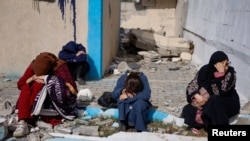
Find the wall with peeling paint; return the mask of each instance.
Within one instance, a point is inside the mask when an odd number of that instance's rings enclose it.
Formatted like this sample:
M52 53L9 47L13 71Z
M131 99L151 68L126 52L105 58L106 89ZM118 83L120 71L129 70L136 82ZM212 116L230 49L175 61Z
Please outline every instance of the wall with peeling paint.
M0 72L13 77L21 75L32 60L37 54L44 51L48 51L53 53L57 55L62 46L71 40L74 40L74 31L72 21L73 16L72 15L71 5L67 4L65 8L65 15L64 20L57 1L50 0L46 1L45 0L37 2L32 0L28 1L2 0L0 3L0 15L1 19L0 26L0 43L1 49L0 54L0 65L1 69ZM87 31L87 3L84 1L76 1L77 5L82 5L82 9L78 8L76 12L78 17L76 21L77 29L79 31ZM77 32L77 42L81 43L86 46L86 33Z
M106 69L114 56L115 56L118 49L119 37L119 29L120 5L120 1L104 0L33 0L27 1L5 0L0 0L0 47L2 48L0 51L0 73L4 73L8 77L20 77L24 72L26 68L38 53L46 51L51 52L56 55L67 42L74 40L86 47L91 68L89 73L87 79L91 80L95 79L96 80L101 79ZM71 5L72 1L75 5Z

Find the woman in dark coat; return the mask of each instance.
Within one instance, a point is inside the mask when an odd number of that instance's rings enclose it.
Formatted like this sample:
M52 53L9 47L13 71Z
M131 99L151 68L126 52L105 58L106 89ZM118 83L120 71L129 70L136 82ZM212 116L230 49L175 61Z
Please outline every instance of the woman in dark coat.
M118 106L119 120L121 124L121 126L120 130L122 131L126 131L130 127L134 127L138 132L147 130L147 116L150 106L151 108L151 102L150 104L149 100L151 96L151 91L148 80L146 76L143 72L130 72L130 74L127 70L118 80L116 85L112 93L112 97L118 101Z
M90 68L89 64L87 60L87 55L85 47L81 44L77 44L77 43L73 41L69 41L66 45L63 46L61 51L59 52L58 57L66 61L71 74L73 76L74 80L78 82L78 84L82 85L85 84L85 77L88 72L89 72Z
M193 80L188 84L186 91L186 96L188 104L184 107L182 113L182 117L184 118L184 122L191 128L194 133L199 133L199 129L204 127L206 129L212 125L229 125L229 119L235 115L239 114L240 108L240 102L238 94L235 88L236 82L236 73L234 68L230 64L228 57L224 52L220 51L215 51L212 55L209 61L209 63L201 67L201 68L195 76ZM204 97L203 94L209 94Z

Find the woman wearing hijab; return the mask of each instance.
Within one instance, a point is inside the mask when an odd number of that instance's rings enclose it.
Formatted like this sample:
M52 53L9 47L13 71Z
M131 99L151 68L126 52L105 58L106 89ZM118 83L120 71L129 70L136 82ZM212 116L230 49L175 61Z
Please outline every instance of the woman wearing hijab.
M88 64L87 57L86 48L81 44L77 44L77 43L73 41L69 41L66 45L64 45L58 55L59 58L65 60L67 63L69 70L75 81L77 81L79 85L84 85L85 83L85 77L89 71L90 69L89 62Z
M147 130L146 123L147 125L147 116L150 106L151 108L151 102L150 104L149 100L151 96L151 91L148 80L146 76L143 72L132 72L126 71L118 80L116 85L112 93L112 97L117 100L119 117L120 125L121 123L120 130L123 131L127 131L131 126L131 128L135 128L138 132L145 131Z
M206 129L211 125L229 125L229 119L235 115L239 114L240 108L240 102L238 94L235 88L236 82L236 73L234 67L230 66L230 62L228 56L224 52L220 51L215 51L211 56L208 64L202 66L194 78L188 85L186 89L186 96L188 104L183 108L182 115L184 121L194 133L199 133L199 129L203 128Z
M43 52L36 56L36 57L27 68L24 73L17 82L17 86L20 91L19 97L17 101L16 107L18 111L18 125L16 129L13 133L13 136L17 137L21 137L29 134L29 129L28 125L33 125L36 123L38 115L34 115L32 114L34 106L38 101L39 97L43 92L47 92L48 97L50 105L46 104L44 105L53 107L58 112L60 116L49 117L43 116L44 120L54 125L61 123L61 119L73 119L77 114L76 105L76 101L77 87L74 80L71 75L67 67L66 63L62 60L57 58L54 54L47 52Z

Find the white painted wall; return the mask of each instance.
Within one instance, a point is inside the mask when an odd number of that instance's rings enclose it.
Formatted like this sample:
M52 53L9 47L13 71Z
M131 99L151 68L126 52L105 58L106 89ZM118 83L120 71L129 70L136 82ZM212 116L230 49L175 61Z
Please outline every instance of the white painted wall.
M69 40L74 40L73 36L72 13L69 2L65 8L65 20L62 19L62 14L58 5L58 0L53 1L49 2L45 1L39 1L39 5L32 0L0 0L0 48L1 46L0 55L0 73L4 73L6 75L12 77L18 77L23 74L23 73L29 64L35 57L38 53L45 51L51 52L57 55L62 46L66 44ZM88 0L76 0L76 12L77 42L82 44L86 46L88 29L88 19Z
M237 73L237 82L236 87L242 98L250 98L249 87L250 89L250 31L250 0L184 0L178 0L184 2L187 7L187 12L182 14L187 16L184 25L184 37L193 41L195 45L192 63L197 64L200 66L207 63L212 53L216 50L221 50L225 51L228 55L232 64L235 68Z

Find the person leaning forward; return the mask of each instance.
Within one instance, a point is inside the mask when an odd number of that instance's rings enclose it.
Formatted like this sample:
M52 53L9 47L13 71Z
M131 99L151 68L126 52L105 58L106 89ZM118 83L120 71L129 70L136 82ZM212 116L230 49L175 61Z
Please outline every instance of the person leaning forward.
M212 54L210 58L209 63L201 67L193 79L191 80L186 89L186 97L188 104L184 106L181 116L184 120L184 121L193 132L199 134L199 129L203 128L206 130L208 126L217 125L229 125L229 119L239 114L240 110L240 101L239 96L236 89L235 90L236 84L236 72L233 66L230 65L230 61L227 55L222 51L217 51Z
M66 64L63 60L59 59L53 54L49 52L42 52L35 57L26 69L24 73L17 82L17 86L20 91L20 94L16 103L16 108L18 111L18 125L16 129L13 133L13 136L18 137L22 137L29 134L29 129L28 125L34 126L38 120L38 116L39 117L53 126L61 123L62 119L72 119L77 116L76 101L76 95L78 91L75 82L70 73ZM46 104L46 106L59 110L60 116L46 116L32 115L33 110L34 106L38 101L38 96L43 92L44 88L49 96L49 103L55 103L50 106Z
M112 92L112 97L117 100L118 109L120 125L120 131L127 131L129 128L136 129L137 132L146 131L147 131L147 122L148 122L147 118L149 110L149 109L152 105L149 101L149 100L151 96L151 89L146 75L142 72L132 72L126 71L125 73L118 78L117 83L115 87Z
M69 41L68 43L63 46L61 51L59 52L58 57L66 61L71 74L73 76L74 80L78 82L78 84L83 85L85 84L85 78L87 74L90 70L90 66L87 60L87 55L86 48L81 44L79 44L73 41Z

